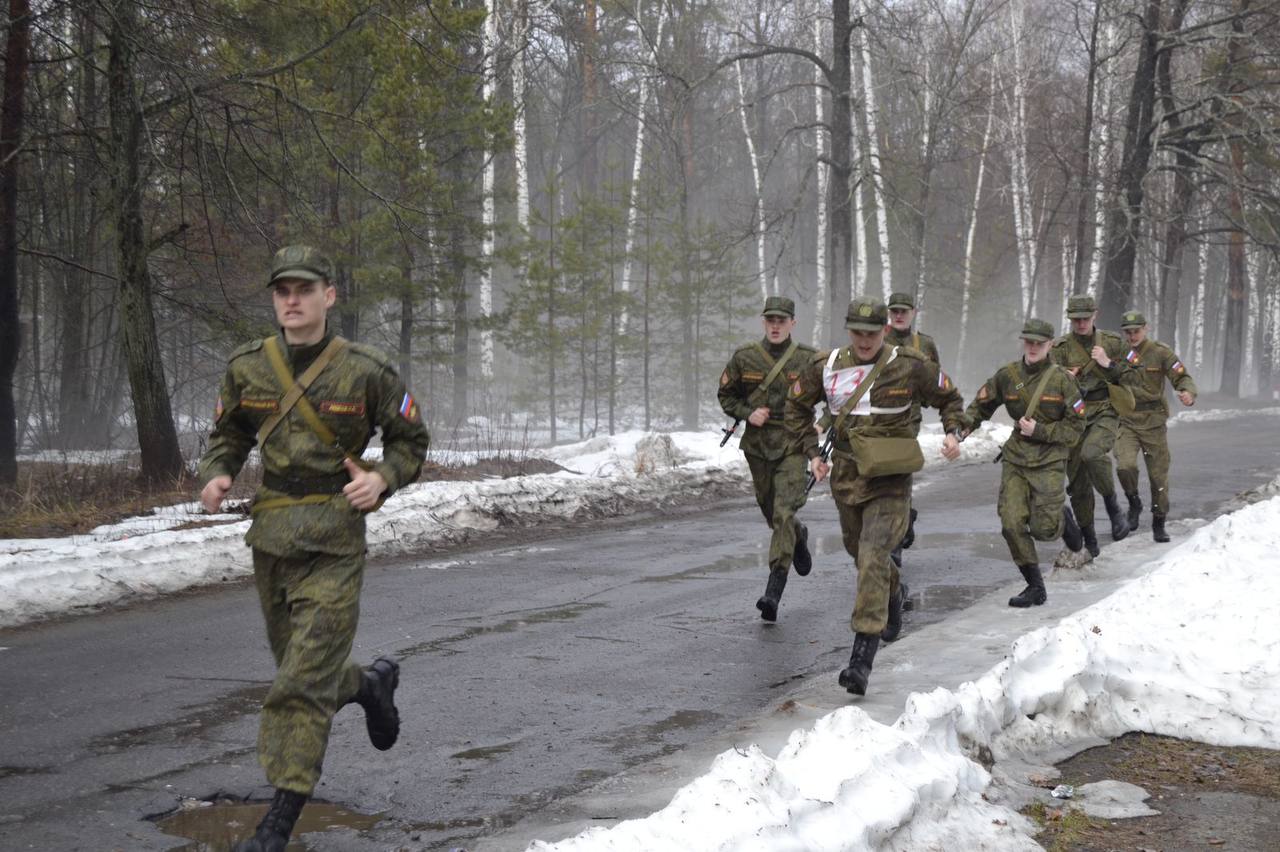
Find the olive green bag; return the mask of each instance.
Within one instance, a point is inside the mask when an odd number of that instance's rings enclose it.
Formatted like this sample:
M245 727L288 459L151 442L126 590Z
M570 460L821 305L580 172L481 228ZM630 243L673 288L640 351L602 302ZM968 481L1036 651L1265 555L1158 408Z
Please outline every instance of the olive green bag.
M853 433L848 436L850 450L856 464L859 476L870 478L913 473L924 468L924 458L918 442L914 437L874 437ZM836 425L838 435L845 420L865 392L869 389L889 359L888 347L870 375L865 378L854 395L842 409L840 419Z

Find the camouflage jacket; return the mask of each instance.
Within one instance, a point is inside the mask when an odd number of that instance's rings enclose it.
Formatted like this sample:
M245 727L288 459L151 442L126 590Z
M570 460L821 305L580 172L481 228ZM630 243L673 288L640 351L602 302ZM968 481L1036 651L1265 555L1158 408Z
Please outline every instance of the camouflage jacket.
M963 400L951 380L933 363L912 347L891 347L889 362L844 421L842 434L836 437L833 453L838 459L832 474L832 490L838 500L855 503L874 497L901 495L910 493L911 474L877 477L873 479L858 477L855 464L848 463L849 435L857 434L869 437L915 437L919 428L913 421L913 408L918 402L939 409L946 431L957 431L962 427ZM815 406L824 403L834 423L851 390L874 368L875 361L859 363L850 347L815 354L791 386L786 405L786 428L795 448L811 459L819 455L819 438L813 428Z
M349 343L313 382L305 396L348 454L358 460L377 427L382 431L383 459L373 467L387 483L387 494L416 479L430 442L417 406L388 360L373 347ZM202 484L219 475L237 476L256 440L259 427L276 411L285 392L263 350L263 339L238 348L231 356L221 386L214 429L198 468ZM265 509L255 515L245 542L254 547L282 557L304 553L356 554L365 551L364 515L352 507L341 493L324 502ZM344 452L323 443L295 406L260 447L264 473L301 480L342 475ZM279 340L295 375L301 374L329 343L329 336L315 345L292 347ZM289 496L264 486L257 490L255 501Z
M755 392L791 344L790 339L775 347L766 340L746 345L736 350L722 373L718 394L719 402L726 415L743 421L744 429L739 445L745 454L771 460L782 458L787 452L788 442L784 426L784 410L788 387L798 378L800 370L812 358L815 349L800 343L781 372L763 394ZM764 406L770 410L770 418L763 427L755 427L746 422L748 417L756 408Z
M989 419L1002 404L1015 423L1013 433L1003 446L1004 462L1030 468L1064 462L1083 434L1085 406L1076 381L1066 370L1045 360L1030 366L1020 359L1003 367L984 383L965 412L965 428L971 431ZM1036 425L1031 437L1023 436L1016 424L1025 414L1046 369L1051 371L1034 415Z
M1129 386L1135 395L1136 409L1133 415L1122 419L1123 424L1139 429L1159 427L1164 424L1170 413L1165 391L1166 378L1176 391L1190 393L1194 397L1198 393L1195 383L1183 364L1170 347L1158 341L1147 339L1137 346L1130 349L1124 359L1134 368L1137 379Z
M1049 356L1051 362L1068 369L1077 368L1075 376L1080 392L1086 403L1086 417L1090 419L1102 413L1114 411L1108 395L1107 384L1123 384L1129 387L1133 379L1131 365L1124 360L1128 347L1120 336L1114 333L1095 328L1093 336L1081 337L1069 332L1054 341ZM1111 360L1111 366L1104 369L1092 359L1091 353L1095 339Z
M941 364L939 352L935 341L930 335L917 331L909 331L901 332L891 326L886 335L886 345L911 346L925 355L927 359L940 366Z

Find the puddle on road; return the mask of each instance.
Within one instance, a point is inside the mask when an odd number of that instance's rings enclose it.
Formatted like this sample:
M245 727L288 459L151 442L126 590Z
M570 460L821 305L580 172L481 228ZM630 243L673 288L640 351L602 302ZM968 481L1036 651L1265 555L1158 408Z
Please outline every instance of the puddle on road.
M156 724L103 735L90 740L89 747L98 754L108 754L147 744L168 744L187 741L200 736L210 729L234 720L241 716L258 712L272 684L264 683L238 689L228 695L219 697L207 703L183 708L186 712L176 719L168 719Z
M479 625L467 628L457 633L420 643L406 648L398 653L401 660L425 653L441 653L452 654L461 652L450 646L489 634L510 633L534 625L572 620L591 610L608 606L601 603L579 603L563 607L530 612L526 615L489 625Z
M937 613L965 609L990 593L994 587L986 586L958 585L933 585L918 590L913 585L910 592L914 605L914 610Z
M174 852L228 852L237 842L250 836L268 808L269 802L237 802L217 801L213 803L195 801L171 814L157 819L157 826L167 834L193 841ZM287 849L291 852L303 852L310 848L301 835L341 828L363 831L370 829L383 819L384 814L367 815L354 812L333 804L311 801L304 808Z
M452 758L464 760L491 760L501 755L509 752L517 745L519 741L487 746L477 747L452 754Z
M37 766L0 766L0 780L11 777L50 774L54 772L53 767Z
M741 555L725 556L713 562L669 574L649 576L641 578L636 582L643 583L661 583L685 580L708 579L709 575L733 572L742 569L751 557L745 557ZM767 568L767 556L762 550L755 555L754 561L757 567L761 569Z
M680 710L661 720L650 724L630 726L609 734L590 738L594 742L609 746L614 753L640 749L647 749L657 746L665 735L674 731L683 730L716 723L723 718L720 714L710 711L694 710Z

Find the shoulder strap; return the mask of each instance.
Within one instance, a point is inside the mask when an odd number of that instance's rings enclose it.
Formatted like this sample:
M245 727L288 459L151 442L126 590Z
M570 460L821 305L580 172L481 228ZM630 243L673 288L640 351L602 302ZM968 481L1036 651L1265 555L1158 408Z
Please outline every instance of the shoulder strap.
M1041 397L1054 370L1054 365L1050 364L1046 364L1044 374L1036 386L1029 404L1023 416L1028 419L1033 419L1039 404Z
M920 351L920 333L917 331L913 331L912 336L912 347Z
M756 387L748 398L748 404L752 404L753 399L763 399L763 395L782 371L788 361L798 348L798 342L793 339L789 347L777 361L773 362L773 366L760 385ZM756 345L759 350L767 359L772 360L763 346L757 342Z
M285 361L276 336L265 340L263 349L285 393L276 412L264 422L258 433L257 438L260 447L289 412L295 407L324 444L336 447L336 436L321 420L305 397L305 392L334 358L346 345L345 339L336 335L303 374L295 379Z
M871 372L865 376L854 393L841 408L837 419L833 427L836 435L842 434L842 428L849 414L856 406L862 397L870 388L877 377L892 357L890 346L885 346L880 358Z

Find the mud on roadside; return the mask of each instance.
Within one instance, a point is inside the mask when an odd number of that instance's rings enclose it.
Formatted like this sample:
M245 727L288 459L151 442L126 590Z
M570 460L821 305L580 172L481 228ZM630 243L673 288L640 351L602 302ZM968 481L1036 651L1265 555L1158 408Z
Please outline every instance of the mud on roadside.
M1079 805L1065 799L1060 809L1036 803L1023 811L1043 827L1035 839L1049 852L1109 852L1119 850L1174 852L1198 849L1249 852L1280 849L1280 751L1257 748L1229 747L1133 732L1103 746L1086 750L1057 765L1062 775L1055 782L1076 786L1110 779L1140 786L1150 795L1145 804L1159 815L1121 819L1105 819L1087 816Z

